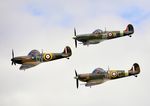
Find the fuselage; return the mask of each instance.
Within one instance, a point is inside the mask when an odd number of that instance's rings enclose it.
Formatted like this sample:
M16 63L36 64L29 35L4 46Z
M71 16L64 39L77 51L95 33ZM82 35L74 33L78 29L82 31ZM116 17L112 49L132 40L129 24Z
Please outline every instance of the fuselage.
M13 61L18 64L21 64L29 62L42 62L40 63L45 62L46 62L58 59L70 57L68 56L63 56L63 54L61 53L45 53L35 56L20 56L12 58L11 61ZM42 54L42 58L41 56Z
M77 41L81 42L84 44L82 45L97 44L103 41L112 39L121 37L126 36L130 36L130 38L132 33L133 35L134 31L134 27L130 24L128 24L125 30L121 31L103 31L99 29L98 29L91 33L85 34L76 35L76 31L74 28L74 33L75 37L72 38L75 39L75 45L77 48Z
M137 74L141 73L140 72L140 68L138 64L136 63L134 63L131 69L127 71L123 70L107 70L109 71L104 70L101 68L94 69L96 70L91 73L80 74L76 75L75 79L79 80L83 82L86 82L85 86L91 86L103 83L109 80L112 80L126 77L131 76L136 76L137 78Z
M96 34L90 33L92 34L84 34L78 35L75 37L72 38L77 40L78 40L78 41L83 43L84 44L88 43L91 44L96 44L101 42L105 40L108 40L121 37L130 35L128 34L127 34L122 31L110 31L112 32L105 31L107 32L98 33L100 34Z

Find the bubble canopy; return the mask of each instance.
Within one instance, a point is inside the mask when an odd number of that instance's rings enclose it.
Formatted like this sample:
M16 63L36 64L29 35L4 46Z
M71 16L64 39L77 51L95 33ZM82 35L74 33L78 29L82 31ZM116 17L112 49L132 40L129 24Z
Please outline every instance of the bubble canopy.
M29 56L33 56L31 57L38 56L40 55L40 52L37 50L33 50L27 55Z
M94 74L105 74L107 72L103 69L101 68L97 68L91 73Z
M100 29L96 29L94 32L93 30L93 34L101 34L103 31Z

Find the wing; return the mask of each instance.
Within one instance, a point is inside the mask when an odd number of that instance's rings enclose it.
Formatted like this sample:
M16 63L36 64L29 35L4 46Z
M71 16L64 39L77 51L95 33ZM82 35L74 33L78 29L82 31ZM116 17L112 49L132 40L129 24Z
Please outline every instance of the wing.
M29 68L33 67L41 63L39 62L28 62L24 63L21 65L20 70L25 70Z
M107 80L101 79L97 79L99 80L92 80L88 81L85 85L85 86L89 87L87 86L92 86L100 84L105 82Z

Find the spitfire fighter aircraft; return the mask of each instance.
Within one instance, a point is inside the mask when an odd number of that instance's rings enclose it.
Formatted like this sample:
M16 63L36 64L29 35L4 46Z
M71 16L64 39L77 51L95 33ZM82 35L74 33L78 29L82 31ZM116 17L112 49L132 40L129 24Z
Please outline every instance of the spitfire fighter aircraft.
M43 53L43 52L41 53L37 50L33 50L26 56L24 56L14 57L14 52L12 49L12 57L11 62L12 60L12 66L14 63L14 65L18 64L22 64L20 68L20 70L24 70L35 66L41 63L50 61L58 59L65 58L69 59L69 58L72 54L71 48L68 46L67 46L63 49L65 50L61 53Z
M132 25L130 23L126 28L125 30L121 31L103 31L100 29L98 29L93 32L88 34L84 34L76 35L76 29L74 29L74 33L75 37L72 38L75 40L75 46L77 49L77 41L81 42L83 45L97 44L105 40L108 40L121 37L126 36L127 36L131 37L131 33L132 34L134 33L134 29Z
M76 79L76 83L77 89L79 85L79 81L78 80L82 81L83 82L87 82L84 85L88 87L90 87L96 85L101 84L109 80L112 80L121 78L131 76L135 76L136 78L138 73L139 75L140 71L140 68L138 64L136 63L134 63L131 69L126 72L125 70L105 70L101 68L97 68L91 73L81 74L77 74L76 69L75 71L75 75L77 76L73 77Z

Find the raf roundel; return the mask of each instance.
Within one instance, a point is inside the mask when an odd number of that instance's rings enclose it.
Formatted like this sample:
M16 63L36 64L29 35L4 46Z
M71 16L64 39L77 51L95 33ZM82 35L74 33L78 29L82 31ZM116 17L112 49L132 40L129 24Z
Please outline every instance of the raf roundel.
M49 54L45 54L45 58L44 56L45 60L50 60L51 59L51 55Z
M111 37L113 35L110 31L110 33L108 33L109 37Z
M116 78L117 76L117 72L112 72L111 74L112 78Z

